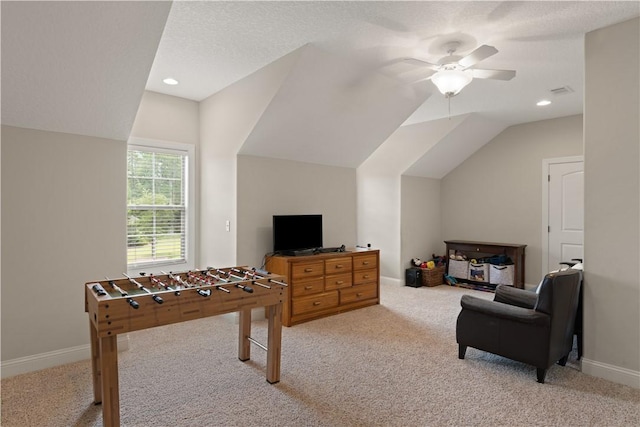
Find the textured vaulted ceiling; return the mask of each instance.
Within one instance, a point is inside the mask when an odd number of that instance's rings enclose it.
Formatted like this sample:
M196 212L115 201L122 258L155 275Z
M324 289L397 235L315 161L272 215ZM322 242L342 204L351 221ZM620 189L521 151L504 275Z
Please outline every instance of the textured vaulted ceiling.
M446 41L457 40L462 42L460 53L468 52L483 44L494 45L500 52L481 63L483 68L512 69L517 71L516 79L508 82L480 80L474 81L451 101L451 114L479 113L511 124L581 113L582 109L583 63L583 36L586 32L638 16L639 2L581 1L473 2L437 1L397 2L347 2L305 1L301 2L174 2L147 85L148 90L201 100L307 43L311 43L333 54L359 61L374 70L384 71L388 62L414 54L434 62L446 53L441 47ZM433 88L434 94L406 122L413 123L445 117L449 114L446 100ZM544 109L534 106L537 100L554 96L548 90L570 85L574 93L554 97L552 105ZM180 81L180 86L170 87L163 84L162 79L171 75Z
M171 4L167 2L19 2L1 1L2 21L2 123L14 126L124 140L128 138Z
M198 100L204 99L304 46L317 48L313 59L296 63L242 146L240 153L332 165L356 167L381 148L401 152L396 164L392 164L394 156L383 156L384 168L396 169L413 162L403 173L440 179L508 125L582 113L583 92L584 33L637 16L640 11L638 2L487 2L426 1L418 2L180 2L174 3L147 85L150 90ZM484 44L495 46L499 52L478 64L481 68L517 70L512 81L476 80L448 102L429 81L411 85L398 77L396 63L410 56L436 63L446 53L445 44L452 41L461 42L457 54L463 55ZM448 117L471 115L421 155L403 151L401 138L389 138L398 126L424 123ZM422 95L412 98L381 96L380 90L367 75L395 79L398 94L413 88ZM371 102L359 103L345 81L358 79L355 69L361 70L361 91ZM416 128L426 133L413 132L413 138L424 145L431 137L428 126ZM170 76L180 81L179 85L170 87L162 83L162 79ZM550 90L569 86L569 93L554 96ZM553 103L543 109L534 105L544 97ZM348 105L360 105L359 113Z
M307 45L318 51L314 58L296 64L241 148L242 153L330 164L338 152L348 153L350 167L371 155L397 126L424 123L452 116L473 114L458 131L448 133L444 147L429 148L429 158L419 159L405 172L422 176L440 177L485 141L464 141L480 137L487 138L502 126L582 113L583 92L584 33L640 16L639 1L472 2L440 1L397 2L339 1L249 2L241 1L109 2L2 2L2 124L120 139L127 139L143 89L201 101ZM347 79L381 83L396 79L393 63L411 55L434 63L446 54L442 45L453 40L462 43L457 53L463 55L483 44L494 45L500 52L481 62L481 68L514 69L518 73L512 81L475 80L448 103L429 81L414 87L397 79L399 95L378 93L376 84L356 92L339 92ZM313 125L316 139L295 147L291 141L303 139L309 128L299 125L305 120ZM330 106L344 95L347 108L348 117ZM332 64L341 64L345 74L324 72ZM573 92L553 96L549 90L569 86ZM553 103L546 108L535 107L535 101L548 97ZM174 76L181 84L167 87L161 79ZM370 101L366 111L356 111L363 99ZM409 99L400 95L413 91L421 96ZM363 71L360 77L348 74L357 69Z

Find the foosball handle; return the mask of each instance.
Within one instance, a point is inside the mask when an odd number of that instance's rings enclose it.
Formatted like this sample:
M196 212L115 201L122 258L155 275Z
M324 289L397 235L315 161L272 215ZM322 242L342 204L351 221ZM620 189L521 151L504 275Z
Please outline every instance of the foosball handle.
M252 293L254 292L253 288L249 287L249 286L237 284L236 287L240 288L244 291L248 293Z
M204 297L207 297L211 295L211 291L209 290L206 291L201 289L197 289L197 293L200 295Z
M107 295L107 293L101 285L96 283L93 287L92 286L93 291L97 293L97 295L102 296Z
M162 298L161 297L157 295L153 295L152 298L156 303L161 304L164 302Z
M133 309L138 309L139 307L139 303L132 299L133 298L128 298L127 301L131 307L135 308Z

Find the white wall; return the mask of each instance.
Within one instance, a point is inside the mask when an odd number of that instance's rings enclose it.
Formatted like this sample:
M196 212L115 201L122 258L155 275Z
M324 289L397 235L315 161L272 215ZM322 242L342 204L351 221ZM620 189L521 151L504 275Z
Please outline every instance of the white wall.
M178 142L190 144L197 146L200 138L199 111L199 103L194 101L149 91L144 91L135 119L130 136L155 140Z
M541 278L542 171L542 159L582 155L582 115L522 124L509 127L442 179L441 195L442 205L442 237L446 240L452 239L526 244L525 284L538 284Z
M432 149L440 143L454 130L467 120L469 115L404 126L397 130L364 162L357 169L357 238L361 244L370 244L375 248L380 249L380 264L381 276L400 281L404 276L404 266L401 235L401 202L401 175L418 159L429 156Z
M199 219L200 191L199 148L200 130L199 103L194 101L149 91L145 91L138 109L130 137L154 141L167 141L193 145L195 149L195 200L191 201L191 206L195 211L195 232L194 252L194 263L196 267L201 266L198 251L200 246Z
M2 363L13 360L89 344L88 318L84 310L84 283L101 279L106 275L117 276L126 270L126 142L92 137L2 126L2 299ZM79 352L81 359L89 354Z
M323 246L328 247L344 246L351 247L356 245L356 174L355 169L249 156L238 156L238 260L238 264L258 267L262 265L264 255L273 250L272 229L272 216L286 214L323 214Z
M204 100L200 104L200 239L200 265L225 266L237 265L236 241L237 225L236 215L237 197L237 154L279 87L296 58L296 54L290 54ZM230 221L230 231L225 230L226 221Z
M588 373L628 384L640 389L640 274L639 270L640 250L640 132L639 127L640 107L640 19L636 19L588 33L585 42L585 236L584 318L585 324L585 341L583 370Z
M411 259L416 257L426 261L430 259L432 255L445 255L445 246L443 242L441 228L441 208L440 204L441 190L441 181L437 179L406 176L401 176L401 260L405 269L411 267Z

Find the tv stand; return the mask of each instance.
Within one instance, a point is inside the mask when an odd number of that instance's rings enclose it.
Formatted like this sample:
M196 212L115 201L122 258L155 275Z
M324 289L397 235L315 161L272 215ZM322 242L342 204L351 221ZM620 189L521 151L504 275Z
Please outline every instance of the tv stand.
M283 304L282 324L288 326L355 309L378 304L380 300L379 283L379 250L350 249L343 252L331 252L302 256L290 256L276 255L266 257L265 270L285 276L288 286Z

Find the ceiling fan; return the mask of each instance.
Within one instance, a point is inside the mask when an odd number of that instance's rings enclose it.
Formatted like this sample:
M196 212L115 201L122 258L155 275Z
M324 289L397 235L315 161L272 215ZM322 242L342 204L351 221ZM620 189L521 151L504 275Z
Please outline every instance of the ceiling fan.
M426 75L423 72L420 80L430 79L438 88L440 92L448 98L456 95L475 78L485 79L510 80L515 77L516 71L512 70L493 70L473 68L477 63L499 52L495 47L487 45L482 45L467 55L463 57L454 54L461 43L457 41L452 41L443 46L448 55L441 59L435 64L416 58L406 58L405 62L428 69Z

